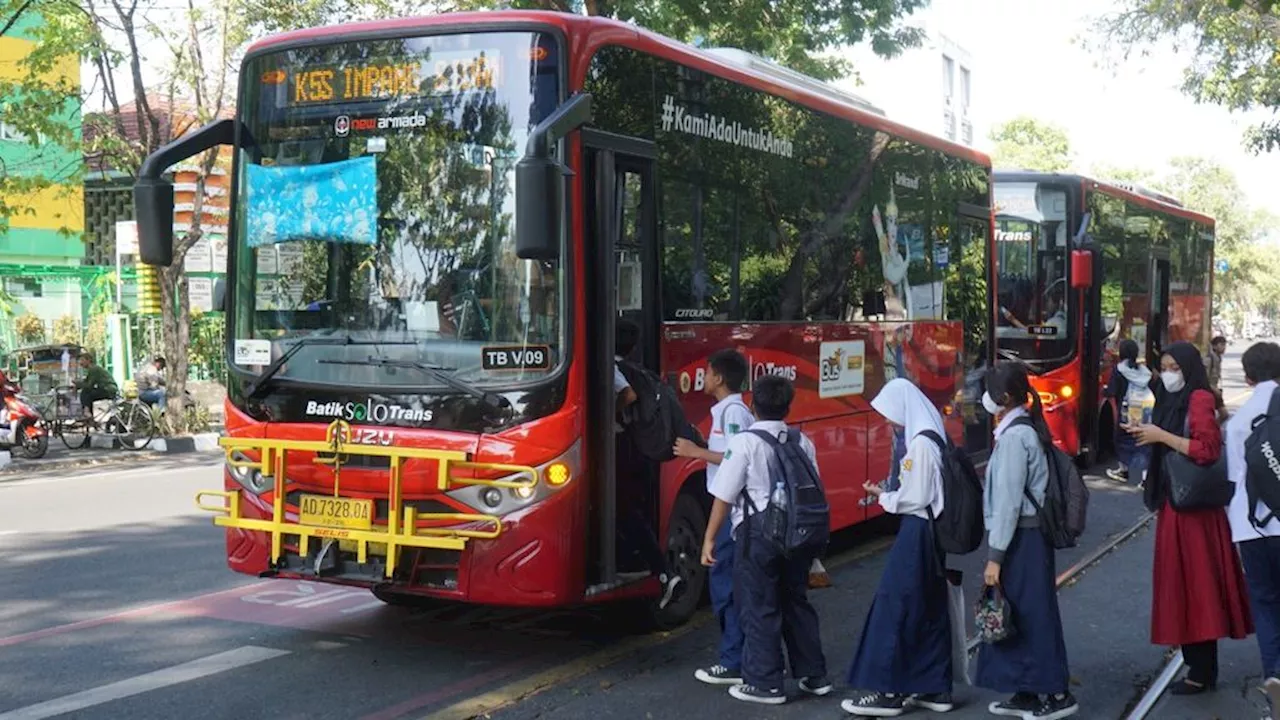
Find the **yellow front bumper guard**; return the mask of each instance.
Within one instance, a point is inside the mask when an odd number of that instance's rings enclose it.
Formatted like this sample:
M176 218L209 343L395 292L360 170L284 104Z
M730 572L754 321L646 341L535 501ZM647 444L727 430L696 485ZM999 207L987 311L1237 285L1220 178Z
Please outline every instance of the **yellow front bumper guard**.
M241 517L239 490L198 492L195 501L199 509L216 514L215 526L265 532L271 534L271 564L276 567L281 557L284 535L298 536L298 554L307 557L311 538L332 539L355 542L358 563L366 563L370 544L384 545L386 554L385 574L390 579L395 573L399 548L405 547L462 550L470 539L491 539L499 536L504 528L500 516L463 513L419 513L415 507L404 506L401 493L402 463L408 459L438 461L437 490L443 492L462 486L482 485L508 489L532 488L538 481L538 470L528 466L470 462L465 452L432 449L350 444L350 426L340 419L329 426L325 441L288 440L269 438L220 438L228 466L255 471L274 480L274 495L271 520ZM389 458L389 472L387 525L366 530L306 525L285 521L287 456L289 452L315 453L314 463L334 466L334 496L339 497L341 467L351 455ZM459 471L501 472L504 477L517 479L494 480L456 476ZM419 521L448 522L451 527L416 527ZM233 454L249 451L259 455L259 460L238 460ZM207 504L205 498L221 497L225 504Z

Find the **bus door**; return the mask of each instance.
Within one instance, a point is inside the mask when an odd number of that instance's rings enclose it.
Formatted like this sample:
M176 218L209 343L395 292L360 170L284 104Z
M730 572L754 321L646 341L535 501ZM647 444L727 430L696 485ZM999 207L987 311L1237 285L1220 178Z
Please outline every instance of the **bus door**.
M1169 294L1170 290L1170 260L1167 252L1153 253L1151 263L1150 305L1146 340L1147 346L1148 367L1155 373L1159 373L1160 357L1169 337L1170 310Z
M969 287L986 299L984 303L976 305L966 303L962 306L960 318L964 327L963 360L963 375L959 392L963 400L956 404L965 423L964 447L975 462L981 462L989 456L992 439L992 420L983 407L980 399L984 391L985 372L993 366L996 345L995 330L991 320L994 314L992 304L998 302L986 277L963 277L965 249L977 244L982 247L987 258L982 267L987 267L996 260L989 256L991 224L990 209L964 203L959 203L955 241L949 251L948 288Z
M656 533L658 527L657 464L619 458L615 432L616 396L613 390L615 336L619 319L639 326L639 340L630 360L660 373L660 331L655 164L657 147L650 141L591 130L583 130L586 205L585 284L586 338L589 388L587 394L590 470L592 481L592 540L588 557L588 592L615 586L618 572L637 568L619 567L619 525L617 511L620 494L627 507L639 507Z

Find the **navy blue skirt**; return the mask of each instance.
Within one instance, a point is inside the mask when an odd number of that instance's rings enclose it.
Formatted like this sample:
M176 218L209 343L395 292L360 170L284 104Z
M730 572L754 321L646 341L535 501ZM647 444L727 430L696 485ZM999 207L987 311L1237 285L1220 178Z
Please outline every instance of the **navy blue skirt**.
M848 674L848 685L858 690L908 694L944 693L953 690L947 582L939 574L932 525L928 520L906 515L891 551L864 626L856 653Z
M979 647L974 685L1003 693L1060 693L1068 690L1069 678L1068 664L1056 589L1055 553L1039 528L1017 528L1007 551L1001 572L1001 584L1012 611L1017 635L1012 639L996 644L983 644Z

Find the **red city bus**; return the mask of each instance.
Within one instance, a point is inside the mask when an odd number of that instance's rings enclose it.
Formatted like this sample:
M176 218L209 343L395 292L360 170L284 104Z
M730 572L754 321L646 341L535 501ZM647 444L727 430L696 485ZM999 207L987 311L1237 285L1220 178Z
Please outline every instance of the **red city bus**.
M1211 332L1215 220L1183 207L1176 199L1141 187L1104 182L1075 175L1001 171L995 172L996 258L998 273L997 344L1000 358L1025 363L1032 371L1057 445L1090 464L1112 445L1117 408L1102 397L1113 366L1118 342L1129 337L1137 342L1154 368L1162 347L1171 342L1191 341L1207 353Z
M990 163L982 154L891 123L849 95L738 52L705 52L612 20L539 12L495 12L379 22L289 33L254 44L243 61L236 118L212 124L149 157L135 192L145 262L171 262L171 188L162 177L167 166L221 143L235 147L226 312L229 361L225 489L203 494L227 536L228 563L242 573L364 586L389 603L429 596L486 604L548 606L657 596L655 577L629 581L632 558L617 547L614 364L615 323L625 317L642 328L636 359L662 374L681 394L689 417L707 431L709 400L700 393L705 359L718 348L737 347L750 359L753 379L770 372L794 379L799 394L791 419L814 438L839 529L878 514L867 505L862 483L888 476L892 432L866 402L894 374L915 378L949 413L953 434L981 454L988 430L950 404L992 349ZM702 464L678 460L651 467L649 516L688 589L655 617L662 624L680 623L697 608L706 578L697 560L709 505Z

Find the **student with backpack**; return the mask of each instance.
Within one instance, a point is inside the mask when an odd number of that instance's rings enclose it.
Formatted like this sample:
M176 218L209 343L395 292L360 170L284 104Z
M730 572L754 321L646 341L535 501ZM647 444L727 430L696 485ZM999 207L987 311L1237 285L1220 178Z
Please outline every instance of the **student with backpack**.
M619 422L615 425L616 451L617 521L621 545L631 552L640 556L648 567L646 571L617 573L624 582L656 575L663 588L657 607L665 608L673 599L684 579L672 571L645 508L652 506L651 497L653 492L651 468L645 467L645 460L653 460L651 448L655 443L653 431L664 423L660 417L664 397L659 386L655 389L652 374L626 360L634 350L641 332L635 323L620 318L617 322L615 340L615 361L613 385ZM668 454L675 437L663 439ZM669 412L662 417L671 417Z
M868 482L864 487L886 512L902 516L902 522L865 622L848 676L848 685L862 692L842 702L842 709L855 716L895 717L916 706L943 713L953 709L951 634L948 590L943 572L944 562L934 521L950 512L943 489L944 455L938 444L946 437L941 416L925 395L913 383L899 377L888 382L870 405L893 426L903 428L908 448L900 467L898 489L886 491Z
M1144 502L1149 510L1157 513L1153 570L1151 642L1160 646L1181 646L1189 673L1170 690L1175 695L1193 695L1216 689L1218 674L1217 639L1228 637L1241 640L1254 631L1240 561L1232 545L1225 509L1221 506L1175 509L1170 498L1172 467L1179 466L1190 473L1198 465L1207 477L1223 450L1221 430L1217 421L1216 403L1200 353L1193 344L1178 341L1163 349L1159 382L1154 382L1155 404L1151 423L1127 427L1139 446L1152 446L1152 459L1144 489Z
M739 433L746 432L755 422L755 417L743 400L741 392L749 372L748 362L742 354L731 348L719 350L710 356L704 378L704 391L716 400L710 411L712 424L706 450L686 438L678 438L673 449L675 456L702 460L707 463L706 474L708 492L712 488L730 440ZM742 654L743 636L738 610L734 601L734 542L729 523L724 523L715 539L714 556L719 559L708 571L710 600L721 631L718 661L706 668L700 668L694 673L697 680L713 685L736 685L742 683Z
M1124 339L1119 343L1117 360L1104 394L1116 402L1118 419L1114 435L1115 448L1119 461L1119 467L1107 470L1107 476L1118 482L1128 482L1132 474L1136 474L1139 481L1146 470L1150 454L1150 448L1137 448L1132 437L1121 426L1128 423L1132 417L1142 417L1143 409L1150 399L1151 370L1138 362L1140 349L1137 343L1130 339Z
M994 715L1039 720L1055 720L1076 714L1080 708L1069 691L1069 672L1062 623L1057 599L1054 545L1042 527L1042 509L1054 499L1050 495L1052 440L1044 420L1038 393L1032 390L1026 371L1019 365L1004 363L989 371L982 403L989 414L996 418L995 443L985 474L984 519L987 530L988 560L984 573L984 586L997 589L1008 603L1012 636L998 643L983 643L979 649L974 680L977 686L1013 695L1010 699L991 703L988 709Z
M785 703L783 645L801 693L823 696L832 690L821 645L818 616L807 597L808 574L812 561L825 548L830 532L829 508L818 474L815 449L810 439L784 422L794 397L793 383L781 376L767 375L754 382L752 397L756 421L748 431L731 438L710 490L715 499L703 543L701 562L712 569L722 559L716 556L718 535L727 518L731 518L735 546L733 562L735 595L743 628L742 683L729 688L730 696L745 702L773 705Z
M1242 361L1246 381L1253 389L1253 394L1228 422L1226 448L1228 478L1235 483L1235 491L1227 512L1233 540L1238 547L1250 600L1262 663L1263 687L1268 696L1273 716L1280 711L1280 474L1270 460L1280 449L1280 393L1276 392L1280 378L1280 345L1267 342L1253 345L1243 354Z

